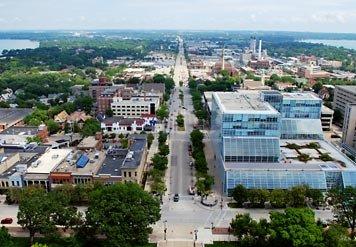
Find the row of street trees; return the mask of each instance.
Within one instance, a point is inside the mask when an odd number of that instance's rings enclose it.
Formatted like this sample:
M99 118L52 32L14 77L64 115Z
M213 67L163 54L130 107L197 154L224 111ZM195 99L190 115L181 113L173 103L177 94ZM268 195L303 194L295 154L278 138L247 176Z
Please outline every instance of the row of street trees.
M201 194L202 196L206 196L210 193L212 185L214 184L214 178L208 174L208 166L205 155L204 150L204 142L203 144L204 134L199 130L193 130L190 135L190 138L192 146L192 156L194 159L194 165L196 172L196 176L197 180L196 185L198 192L198 194Z
M148 193L142 190L139 185L132 183L121 183L108 186L97 184L89 194L88 203L88 207L85 214L78 211L76 207L71 206L70 198L65 192L57 191L56 193L48 192L41 188L35 187L26 188L21 190L19 205L18 222L21 226L29 231L30 237L30 244L32 245L36 233L40 233L46 236L50 236L57 235L57 228L70 229L74 230L76 237L89 244L88 246L96 246L97 237L105 237L108 246L141 246L147 243L149 234L151 233L150 225L154 223L160 219L160 210L159 201Z
M166 188L164 178L168 163L168 157L167 157L169 153L170 152L169 147L166 143L168 135L164 132L160 130L158 138L158 142L159 146L158 145L159 152L154 155L151 161L152 161L153 165L153 169L150 170L149 174L153 182L151 185L151 191L156 193L159 195L163 195Z
M318 207L323 201L323 195L321 191L316 189L312 189L307 186L297 186L292 188L288 190L276 189L271 191L264 189L247 189L242 185L237 185L233 190L231 194L235 201L238 207L242 207L244 203L248 203L249 207L256 208L264 208L267 201L274 208L286 208L287 206L292 207L304 207L308 205L311 206Z
M329 204L332 208L334 216L334 224L338 224L342 227L350 228L350 236L353 240L356 235L356 187L336 188L329 190L324 196L320 190L312 189L307 186L297 186L287 190L282 190L278 189L270 191L261 189L253 189L249 190L238 184L232 192L233 197L239 207L243 206L243 203L248 202L250 203L252 207L264 207L265 202L269 202L275 208L283 208L287 207L300 208L315 206L316 207L323 203Z
M238 241L237 246L248 247L246 246L291 247L350 247L355 246L355 242L350 238L346 228L340 225L335 224L324 230L321 222L315 220L315 214L311 209L305 208L288 208L281 212L270 212L270 220L262 219L258 221L252 219L249 214L239 214L232 221L230 225L232 234L237 237Z

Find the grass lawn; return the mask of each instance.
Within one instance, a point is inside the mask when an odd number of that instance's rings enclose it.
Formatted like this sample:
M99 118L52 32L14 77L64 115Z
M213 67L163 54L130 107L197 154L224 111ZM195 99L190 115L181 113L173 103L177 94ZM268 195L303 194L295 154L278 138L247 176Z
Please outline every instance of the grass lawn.
M49 247L65 247L78 246L74 244L74 240L70 238L63 238L59 239L51 240L47 238L36 238L34 242L34 243L38 243L45 244ZM13 238L14 246L17 247L29 247L29 238ZM84 245L81 247L93 247L91 246L99 247L104 246L105 241L101 240L100 241L96 240L95 243L88 243L88 245ZM136 247L153 247L158 246L155 244L148 244L143 246L141 245ZM1 242L0 245L1 247Z
M239 208L237 203L231 202L233 203L229 203L227 204L229 208Z
M214 242L214 244L207 244L204 246L209 247L236 247L238 246L236 242Z
M185 127L178 127L178 131L185 131Z

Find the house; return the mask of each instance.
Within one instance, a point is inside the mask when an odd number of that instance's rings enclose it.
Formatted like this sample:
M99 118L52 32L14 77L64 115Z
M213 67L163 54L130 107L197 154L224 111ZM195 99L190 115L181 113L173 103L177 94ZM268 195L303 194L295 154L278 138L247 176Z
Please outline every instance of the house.
M54 121L60 124L62 124L66 122L69 115L68 114L64 109L63 111L58 114L54 117Z

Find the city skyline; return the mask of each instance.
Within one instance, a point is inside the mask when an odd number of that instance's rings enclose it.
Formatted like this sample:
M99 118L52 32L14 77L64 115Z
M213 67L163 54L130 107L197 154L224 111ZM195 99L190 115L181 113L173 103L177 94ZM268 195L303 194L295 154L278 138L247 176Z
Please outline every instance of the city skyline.
M189 2L185 0L172 0L166 1L160 0L148 1L140 0L122 1L118 2L111 0L103 2L95 0L78 0L72 1L64 0L59 3L53 0L45 1L38 0L16 1L3 0L0 4L0 18L1 30L22 30L83 29L87 30L94 29L147 29L158 30L162 29L183 30L252 30L326 32L347 33L356 33L356 3L349 0L335 1L337 0L315 1L308 1L304 0L293 3L279 0L257 1L253 3L243 0L197 0Z

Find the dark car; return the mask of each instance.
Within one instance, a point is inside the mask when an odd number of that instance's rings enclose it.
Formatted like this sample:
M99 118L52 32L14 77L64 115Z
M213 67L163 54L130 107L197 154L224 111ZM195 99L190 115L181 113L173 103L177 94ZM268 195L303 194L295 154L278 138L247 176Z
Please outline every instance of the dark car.
M173 198L174 203L175 202L178 202L179 200L179 195L177 194L175 194Z
M5 218L1 220L1 224L12 224L13 220L12 218Z

